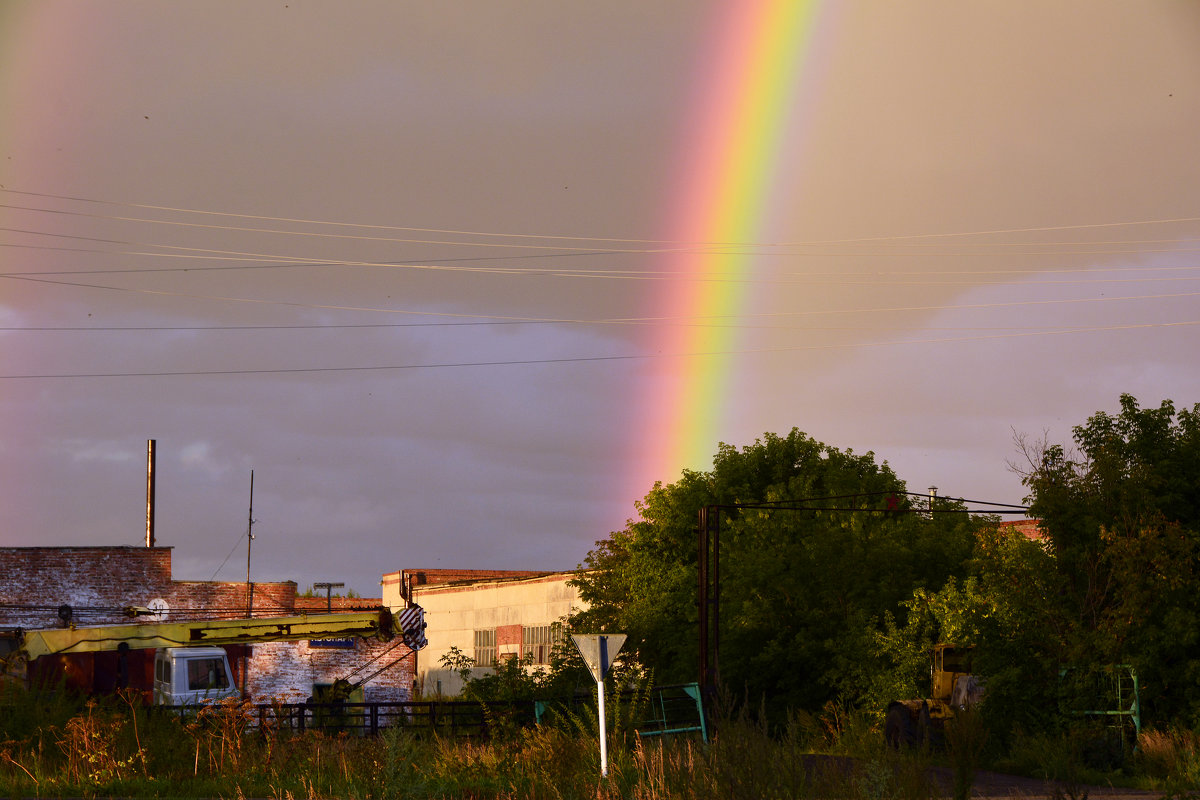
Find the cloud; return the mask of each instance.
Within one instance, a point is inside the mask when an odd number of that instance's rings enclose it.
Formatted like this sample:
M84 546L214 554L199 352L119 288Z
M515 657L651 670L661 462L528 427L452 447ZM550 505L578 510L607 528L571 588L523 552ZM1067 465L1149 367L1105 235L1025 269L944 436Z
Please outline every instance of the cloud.
M498 8L372 3L354 7L211 4L118 5L92 10L40 4L29 15L0 106L19 109L1 155L5 272L42 273L3 279L0 327L87 329L0 331L1 525L12 544L138 544L144 527L144 441L159 440L158 539L173 548L178 577L207 579L233 551L220 576L240 580L252 468L255 474L253 572L262 579L339 580L371 593L383 572L410 566L569 567L628 516L653 479L629 462L651 385L672 385L692 362L671 358L465 365L651 355L662 325L594 322L661 317L663 298L684 290L661 241L681 202L672 177L696 131L687 103L711 96L710 5L669 2ZM1200 228L1186 220L1200 204L1194 135L1200 124L1197 7L1054 0L1033 10L997 5L853 4L827 10L814 30L774 172L776 192L763 200L761 238L727 287L748 297L725 323L732 364L714 395L684 401L731 409L696 446L707 451L797 427L830 444L886 458L913 487L1015 502L1024 491L1006 467L1013 430L1069 439L1071 427L1130 391L1147 404L1198 396L1191 246Z

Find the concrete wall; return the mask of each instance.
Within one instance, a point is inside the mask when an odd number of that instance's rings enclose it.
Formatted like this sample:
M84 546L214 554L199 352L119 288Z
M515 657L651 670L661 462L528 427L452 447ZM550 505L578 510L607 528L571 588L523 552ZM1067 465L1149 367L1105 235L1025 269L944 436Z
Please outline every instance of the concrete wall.
M425 695L454 695L461 691L462 683L459 675L442 666L440 659L456 647L467 656L475 656L475 631L495 631L497 657L520 655L523 645L522 628L550 625L583 608L577 589L567 585L575 573L523 573L522 577L479 579L448 583L411 584L412 599L425 609L426 635L430 644L418 654L416 672L417 684ZM384 602L395 611L405 606L398 587L409 582L401 579L408 571L384 576ZM483 674L488 670L476 669L476 673Z

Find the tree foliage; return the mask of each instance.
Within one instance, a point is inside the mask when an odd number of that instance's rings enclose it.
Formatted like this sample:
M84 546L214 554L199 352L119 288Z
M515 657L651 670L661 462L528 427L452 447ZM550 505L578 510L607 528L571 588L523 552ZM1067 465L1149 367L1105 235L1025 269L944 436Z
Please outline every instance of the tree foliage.
M879 709L888 699L925 696L931 645L943 641L976 646L975 668L986 677L989 723L998 733L1019 726L1031 731L1057 724L1053 711L1063 699L1062 670L1131 664L1140 676L1144 715L1152 721L1200 725L1200 405L1179 410L1169 401L1149 409L1123 394L1119 414L1097 413L1073 429L1074 451L1049 442L1022 446L1028 464L1020 471L1044 539L1026 539L987 517L973 517L949 503L931 517L884 462L822 444L795 430L786 436L770 435L741 450L722 444L709 472L685 472L676 484L657 484L637 506L639 516L589 552L579 586L591 609L573 620L577 629L628 633L627 651L661 683L694 680L698 672L697 517L702 506L721 506L721 679L736 696L767 697L773 706L814 709L833 698Z
M578 585L591 608L571 620L575 629L628 633L627 650L662 684L696 679L698 673L697 528L700 507L720 505L721 547L720 666L722 682L737 696L766 697L779 707L817 708L834 697L859 702L880 663L874 636L885 616L906 617L905 603L917 588L938 591L972 554L976 523L964 513L917 514L903 483L885 463L877 464L873 454L838 450L794 430L786 436L770 434L740 450L722 443L708 472L686 472L675 484L657 484L636 507L640 515L589 552ZM744 507L767 502L778 507ZM947 502L938 511L957 510Z
M1156 408L1143 408L1127 393L1120 398L1120 414L1097 413L1072 431L1078 454L1068 454L1060 445L1046 446L1032 459L1024 480L1031 492L1031 508L1049 537L1058 589L1055 601L1062 616L1058 628L1046 631L1046 650L1063 654L1071 663L1131 663L1142 675L1147 701L1161 718L1184 716L1200 722L1200 601L1197 596L1200 556L1200 404L1177 411L1169 399Z
M975 669L986 677L988 698L985 708L994 730L1001 733L1015 726L1037 731L1065 721L1048 712L1064 703L1063 669L1090 671L1118 664L1132 665L1139 675L1145 718L1155 722L1180 721L1193 726L1200 720L1200 604L1196 592L1200 549L1200 406L1177 412L1170 400L1145 410L1130 395L1122 395L1120 414L1097 413L1073 429L1075 452L1056 444L1019 442L1028 466L1020 472L1029 491L1030 515L1038 518L1045 542L985 529L980 530L974 555L937 593L919 589L907 604L906 622L888 624L879 647L892 655L894 685L917 674L918 654L937 640L976 645ZM1107 703L1099 695L1074 699L1094 709Z

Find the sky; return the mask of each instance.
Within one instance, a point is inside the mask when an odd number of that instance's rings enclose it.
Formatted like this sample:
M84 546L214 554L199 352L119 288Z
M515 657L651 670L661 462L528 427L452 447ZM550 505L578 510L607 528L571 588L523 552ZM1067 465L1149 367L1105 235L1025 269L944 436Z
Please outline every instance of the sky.
M1019 439L1070 444L1071 428L1132 393L1143 406L1200 402L1200 156L1200 4L1066 0L955 2L438 2L0 2L0 545L144 545L147 440L156 441L156 543L172 547L176 579L341 582L363 596L378 596L381 574L407 568L570 569L630 518L652 485L708 468L720 442L739 447L795 428L838 449L874 453L915 490L991 503L1021 504Z

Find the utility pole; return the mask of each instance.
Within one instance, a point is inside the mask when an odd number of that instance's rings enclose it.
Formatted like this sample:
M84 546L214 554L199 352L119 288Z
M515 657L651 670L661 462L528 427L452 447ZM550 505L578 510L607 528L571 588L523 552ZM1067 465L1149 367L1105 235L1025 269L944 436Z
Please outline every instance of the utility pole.
M250 475L250 499L248 521L247 566L246 578L248 607L247 612L247 618L252 617L253 607L253 585L251 581L251 549L254 538L252 527L254 523L253 510L254 472L252 468Z
M254 536L252 532L252 527L254 523L253 512L253 500L254 472L252 468L250 475L250 492L247 535L248 539L247 548L247 573L246 577L247 591L247 619L252 618L253 614L253 585L250 579L251 575L250 570L251 547ZM245 653L242 658L242 694L246 695L250 659L249 654L250 645L244 645Z
M719 605L720 583L719 566L720 506L704 506L699 509L698 532L698 571L699 585L698 589L700 684L701 691L706 700L711 700L719 682L718 654L719 650Z
M344 582L318 582L314 583L314 590L325 589L327 597L327 611L332 612L331 601L331 592L332 588L340 588L345 586Z

